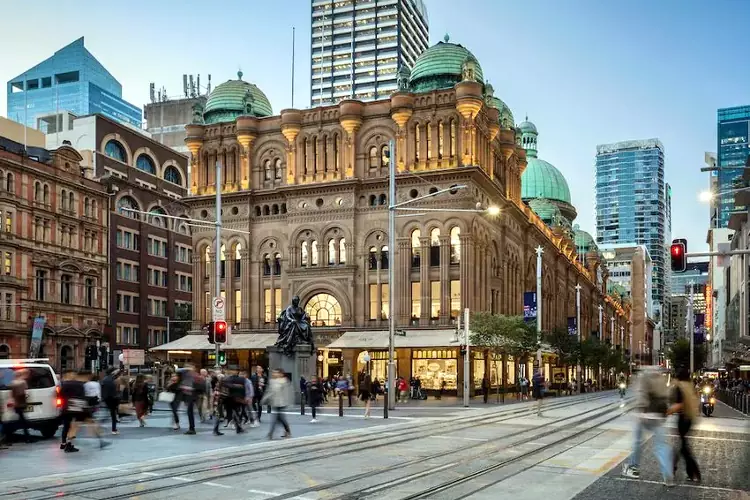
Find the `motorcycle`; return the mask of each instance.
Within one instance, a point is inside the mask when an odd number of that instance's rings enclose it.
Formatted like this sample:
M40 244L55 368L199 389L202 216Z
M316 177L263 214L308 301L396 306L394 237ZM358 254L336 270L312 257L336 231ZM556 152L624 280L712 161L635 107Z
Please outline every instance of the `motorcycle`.
M705 416L708 417L714 412L715 402L715 398L713 395L713 388L706 386L701 391L701 409Z
M624 382L620 382L619 385L619 392L621 400L623 398L624 398L626 390L626 383Z

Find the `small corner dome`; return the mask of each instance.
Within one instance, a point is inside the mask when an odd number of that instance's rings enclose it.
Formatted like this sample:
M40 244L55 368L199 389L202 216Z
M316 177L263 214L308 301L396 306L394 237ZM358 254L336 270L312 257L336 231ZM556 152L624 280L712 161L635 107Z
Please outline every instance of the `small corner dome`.
M493 95L490 99L490 105L495 108L499 110L499 117L500 125L505 129L513 129L514 120L512 112L508 106L499 98Z
M242 80L242 72L238 72L238 79L225 82L216 86L208 97L203 112L204 123L209 124L232 121L239 116L248 115L259 117L264 117L273 115L272 107L266 96L256 85Z
M593 249L599 249L594 239L591 234L584 230L583 231L577 223L573 228L574 234L574 242L576 247L582 249L587 252Z
M411 71L409 83L412 91L417 92L425 92L433 90L451 88L462 80L464 61L471 61L475 63L474 76L477 82L484 83L483 73L480 64L472 53L460 44L451 43L447 35L443 40L425 50L417 59Z
M518 125L518 129L523 133L531 133L538 134L538 132L536 126L531 122L527 120Z

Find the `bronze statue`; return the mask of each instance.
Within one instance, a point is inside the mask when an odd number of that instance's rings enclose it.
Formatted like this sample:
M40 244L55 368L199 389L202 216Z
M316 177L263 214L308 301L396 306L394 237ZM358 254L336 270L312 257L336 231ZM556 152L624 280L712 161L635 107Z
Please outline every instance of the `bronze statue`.
M310 344L311 353L315 353L315 348L310 323L310 317L300 305L300 297L294 296L291 303L280 315L277 320L278 324L278 338L275 346L282 348L284 353L288 356L293 356L295 346L299 343L305 343Z

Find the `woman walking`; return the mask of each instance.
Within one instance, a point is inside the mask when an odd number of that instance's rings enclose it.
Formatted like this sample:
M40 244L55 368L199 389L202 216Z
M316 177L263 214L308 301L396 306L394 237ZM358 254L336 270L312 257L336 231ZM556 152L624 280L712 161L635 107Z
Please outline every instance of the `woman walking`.
M274 408L274 419L268 434L268 438L272 440L274 431L279 422L284 428L285 432L282 438L287 438L291 437L291 431L284 414L286 407L290 405L293 399L293 390L289 381L283 371L276 369L272 371L272 376L262 400L260 404L267 404Z
M148 409L149 400L148 389L144 375L140 374L136 378L132 393L132 402L135 408L136 416L140 424L140 427L146 427L145 417Z
M370 375L366 373L363 373L360 379L359 390L359 399L365 403L365 410L364 417L369 419L371 410L372 390L372 384Z
M688 436L693 423L699 412L699 404L691 383L689 371L685 366L678 370L677 374L678 382L674 390L674 399L675 403L668 409L667 414L678 414L678 431L680 438L680 446L674 452L673 471L676 476L680 456L684 457L686 465L686 470L689 481L700 482L701 478L699 467L695 458L689 445Z

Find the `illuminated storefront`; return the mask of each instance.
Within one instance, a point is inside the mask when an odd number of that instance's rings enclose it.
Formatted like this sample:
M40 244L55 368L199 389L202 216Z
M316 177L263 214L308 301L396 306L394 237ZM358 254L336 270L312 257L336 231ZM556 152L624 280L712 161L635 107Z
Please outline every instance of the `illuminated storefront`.
M412 377L417 378L421 381L421 388L428 390L439 390L444 384L444 389L448 391L453 391L457 390L458 382L458 351L454 349L412 350Z

